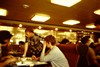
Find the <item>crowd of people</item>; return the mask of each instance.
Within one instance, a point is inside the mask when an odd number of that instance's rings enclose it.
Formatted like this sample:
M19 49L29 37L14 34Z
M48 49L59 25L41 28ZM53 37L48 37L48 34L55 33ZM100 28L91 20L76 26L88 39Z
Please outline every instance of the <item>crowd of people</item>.
M53 35L49 35L44 38L43 41L45 42L41 43L40 38L33 30L32 28L26 28L25 33L26 38L25 42L19 42L19 44L23 44L24 46L24 52L22 56L23 57L32 57L32 59L41 61L50 62L52 67L70 67L70 66L67 59L61 51L56 45L57 45L56 39ZM78 44L78 49L80 50L79 52L80 56L79 60L78 65L77 67L100 67L100 63L98 63L97 59L100 59L100 56L98 56L98 52L100 52L100 51L98 51L93 48L90 46L92 42L94 44L91 40L91 37L90 36L86 36L81 38L81 42L79 43ZM10 40L12 36L12 35L9 31L3 30L1 30L0 33L0 65L1 67L5 67L6 65L10 63L15 62L17 61L16 57L15 57L11 55L7 55L7 48L11 43L10 44ZM64 39L59 43L62 44L68 44L70 43L68 39ZM100 39L98 39L98 46L100 43ZM84 52L82 53L81 51L83 50L79 48L83 48ZM83 45L85 45L85 49L84 50ZM97 53L95 52L97 51Z

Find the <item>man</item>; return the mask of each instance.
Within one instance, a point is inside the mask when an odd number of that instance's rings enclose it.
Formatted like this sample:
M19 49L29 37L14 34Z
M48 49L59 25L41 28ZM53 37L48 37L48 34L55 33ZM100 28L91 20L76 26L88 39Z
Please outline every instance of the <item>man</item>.
M41 42L40 43L40 39L39 36L34 33L32 28L26 28L25 32L26 38L25 47L23 57L29 56L27 57L32 57L32 55L36 55L34 56L39 57L42 50L42 46L43 46Z
M7 51L6 47L10 44L10 40L12 36L9 31L2 30L1 32L0 30L0 67L4 67L8 64L12 62L15 62L17 59L14 57L10 55L7 56ZM4 48L5 48L5 49L4 50Z
M40 58L40 61L50 62L52 66L53 67L69 67L69 64L67 59L64 55L56 45L56 40L54 36L50 35L48 35L48 36L44 38L43 50L42 50ZM48 51L46 51L46 48L48 48Z
M96 20L95 23L94 23L97 29L100 29L100 20Z
M78 49L80 56L78 63L78 66L76 67L100 67L100 65L97 60L98 58L99 60L100 56L96 56L94 50L90 47L89 47L92 42L92 41L90 36L86 36L81 39L81 43L78 47Z

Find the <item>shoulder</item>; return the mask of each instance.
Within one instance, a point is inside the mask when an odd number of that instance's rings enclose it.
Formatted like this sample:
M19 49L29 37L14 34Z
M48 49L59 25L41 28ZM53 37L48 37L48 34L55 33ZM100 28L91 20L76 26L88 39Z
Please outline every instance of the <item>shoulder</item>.
M93 55L91 56L95 55L95 54L94 50L90 47L89 48L89 52L88 50L89 55Z

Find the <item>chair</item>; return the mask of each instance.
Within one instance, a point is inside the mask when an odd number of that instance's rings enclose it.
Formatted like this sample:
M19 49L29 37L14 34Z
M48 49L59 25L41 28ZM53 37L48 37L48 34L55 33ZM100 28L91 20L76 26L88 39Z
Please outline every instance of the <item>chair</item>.
M65 45L66 44L61 44L56 46L58 46L58 47L63 53L67 59L69 63L70 67L77 67L78 59L79 59L79 55L77 49L77 45L73 44L69 44Z

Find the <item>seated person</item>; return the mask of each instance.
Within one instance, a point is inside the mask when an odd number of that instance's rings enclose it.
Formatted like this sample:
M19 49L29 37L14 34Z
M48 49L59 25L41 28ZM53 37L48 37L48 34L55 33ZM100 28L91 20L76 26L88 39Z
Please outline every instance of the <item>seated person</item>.
M66 59L64 55L56 45L56 40L54 36L50 35L46 37L45 36L44 41L43 47L40 57L40 61L44 61L49 62L51 63L52 67L69 67L69 64L67 58ZM46 49L47 48L50 50L46 51Z
M62 44L68 44L69 42L69 40L65 38L59 43Z
M7 53L6 52L7 52L6 48L5 48L5 50L4 49L2 49L2 47L4 48L4 47L7 47L10 44L10 40L12 36L9 31L5 31L5 30L0 31L0 67L5 67L8 64L12 62L15 62L17 59L14 57L10 55L7 56ZM5 53L4 53L5 52Z

